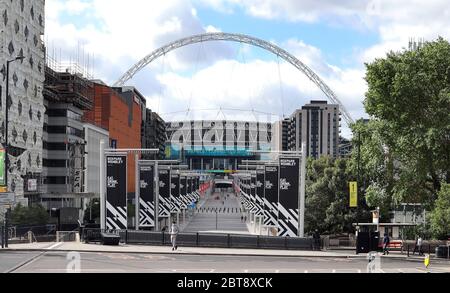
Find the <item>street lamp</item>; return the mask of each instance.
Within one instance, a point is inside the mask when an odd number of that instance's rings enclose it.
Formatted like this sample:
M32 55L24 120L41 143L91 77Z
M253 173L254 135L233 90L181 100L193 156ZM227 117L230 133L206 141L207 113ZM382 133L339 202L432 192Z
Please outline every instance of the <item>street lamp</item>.
M5 178L6 190L8 191L9 186L8 183L9 157L8 158L9 153L8 130L9 114L8 116L9 110L8 112L9 98L9 69L10 63L20 60L20 61L25 59L25 57L23 56L19 56L14 59L10 60L7 61L6 72L6 96L5 117L5 132L4 136L5 142Z

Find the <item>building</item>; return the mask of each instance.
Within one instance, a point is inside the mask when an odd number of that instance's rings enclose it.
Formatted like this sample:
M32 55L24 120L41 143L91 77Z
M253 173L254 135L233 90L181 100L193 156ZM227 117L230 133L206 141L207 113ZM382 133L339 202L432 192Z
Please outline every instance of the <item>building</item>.
M145 149L159 149L159 153L155 155L144 155L143 158L148 159L164 159L165 155L165 144L167 140L166 128L166 124L162 118L158 114L154 112L149 109L145 109L145 114L144 119L142 125L142 132L141 130L142 138L142 147Z
M0 1L0 29L1 33L0 50L0 120L2 149L4 149L5 111L9 112L8 124L9 154L10 167L8 174L9 191L16 194L16 203L20 202L26 205L28 201L24 198L24 194L37 194L43 166L42 161L44 113L45 111L43 99L45 57L42 39L45 27L44 0L36 0L34 1ZM10 63L9 72L9 96L6 98L7 62L23 55L24 59Z
M84 122L92 124L109 132L109 148L116 149L120 149L129 148L138 149L142 148L142 139L141 135L143 116L143 109L145 109L145 98L134 88L130 87L116 88L112 88L99 81L94 81L94 106L91 111L86 111L84 117ZM129 183L127 190L130 198L134 198L135 188L135 160L134 156L128 156L128 175L127 179Z
M29 197L32 202L38 202L48 209L57 208L81 208L83 198L86 193L83 173L84 169L85 138L82 118L84 112L93 108L92 98L93 84L81 75L67 72L58 72L47 66L45 68L46 77L44 93L46 111L44 115L43 158L42 186L38 197Z
M109 132L102 128L96 126L90 123L83 123L84 131L85 151L85 170L84 174L85 190L88 193L93 194L93 197L100 198L100 143L102 140L106 143L110 142L109 141Z
M353 148L352 141L343 137L340 137L339 148L339 157L344 158L351 156Z
M84 177L85 189L85 193L91 195L91 198L100 198L100 161L101 163L100 154L100 143L102 140L106 143L110 142L109 141L109 132L102 128L96 126L90 123L84 123L84 137L85 145L84 164L85 168ZM86 199L83 203L83 211L85 211L91 199Z
M304 106L292 114L289 120L283 121L282 128L283 149L285 146L287 136L287 151L301 151L302 143L306 143L308 157L318 158L322 156L330 156L335 158L339 156L339 148L340 120L341 122L339 105L330 104L326 101L311 101L311 103Z
M166 157L170 159L179 159L188 165L192 170L217 170L215 171L237 170L239 165L244 160L254 160L262 156L254 151L267 151L272 149L272 123L265 123L238 121L186 121L184 122L171 122L167 123L167 136L169 140L167 146Z

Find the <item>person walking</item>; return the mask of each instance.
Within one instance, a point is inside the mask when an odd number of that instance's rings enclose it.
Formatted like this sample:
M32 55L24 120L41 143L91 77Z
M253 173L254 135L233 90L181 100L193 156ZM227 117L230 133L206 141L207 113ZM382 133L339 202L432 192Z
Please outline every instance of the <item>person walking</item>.
M389 252L388 247L390 243L390 239L388 234L386 233L383 240L383 255L389 255Z
M172 251L178 250L177 249L177 244L176 239L179 232L179 230L178 226L177 226L175 221L174 220L170 229L170 234L172 246Z
M413 256L418 250L419 256L420 256L424 255L423 254L422 248L423 240L420 236L419 236L416 242L415 247L413 252Z
M320 250L320 235L318 230L316 229L313 234L314 246L314 250Z

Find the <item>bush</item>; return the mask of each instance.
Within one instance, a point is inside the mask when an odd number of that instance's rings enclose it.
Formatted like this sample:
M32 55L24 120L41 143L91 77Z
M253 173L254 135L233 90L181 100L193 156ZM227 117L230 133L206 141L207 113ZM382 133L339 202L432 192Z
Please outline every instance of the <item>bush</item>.
M11 225L24 226L28 225L33 226L48 225L50 217L47 211L43 206L39 205L27 207L23 207L20 203L12 210L11 217Z
M450 232L450 184L442 184L441 189L438 194L438 198L435 204L435 208L431 214L431 228L434 238L439 239L447 239Z

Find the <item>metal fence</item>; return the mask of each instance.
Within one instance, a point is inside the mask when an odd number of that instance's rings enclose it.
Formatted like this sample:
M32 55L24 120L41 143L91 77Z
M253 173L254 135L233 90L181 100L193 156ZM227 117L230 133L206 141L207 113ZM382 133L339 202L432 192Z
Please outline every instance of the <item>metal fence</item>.
M178 246L195 247L236 248L261 249L307 250L314 250L313 238L272 237L267 236L249 235L227 234L199 233L180 233L177 237L177 242ZM131 244L166 246L170 245L170 234L164 232L112 230L90 229L84 229L81 240L87 243L97 242L102 243L102 238L101 233L112 233L120 236L122 243Z

